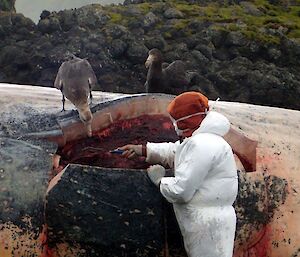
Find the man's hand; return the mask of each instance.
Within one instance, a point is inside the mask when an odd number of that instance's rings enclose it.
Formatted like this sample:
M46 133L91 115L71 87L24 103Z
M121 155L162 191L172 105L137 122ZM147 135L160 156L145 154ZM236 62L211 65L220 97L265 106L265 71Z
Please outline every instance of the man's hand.
M148 176L153 183L157 186L159 186L160 183L162 178L165 176L165 168L163 166L159 165L151 165L147 170L147 172Z
M134 145L128 144L130 145L126 145L118 148L118 149L123 150L125 151L122 154L122 156L126 158L131 159L138 156L142 156L142 145Z

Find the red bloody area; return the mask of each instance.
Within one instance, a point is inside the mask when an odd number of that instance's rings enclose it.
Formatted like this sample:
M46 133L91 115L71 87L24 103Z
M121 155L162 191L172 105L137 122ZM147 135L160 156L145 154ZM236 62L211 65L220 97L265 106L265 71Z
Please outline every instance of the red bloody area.
M270 250L271 236L272 230L270 224L267 224L264 228L262 232L262 234L256 242L247 249L243 249L242 252L236 252L235 251L234 256L237 256L242 257L240 256L247 257L266 257L270 256L268 255Z
M253 256L258 257L267 257L268 255L268 249L270 242L271 229L270 225L266 225L265 230L264 236L250 249L254 250L254 254L248 256L251 257Z
M132 160L126 159L117 154L112 154L109 151L128 144L145 144L148 142L174 142L178 139L171 122L168 117L161 115L144 115L137 118L119 121L114 123L105 129L94 133L94 136L90 138L86 138L74 141L68 142L63 148L58 150L58 154L61 155L60 165L65 166L69 163L83 164L93 166L117 168L145 169L149 166L145 161L144 157L137 158Z
M42 252L40 257L53 257L53 254L50 248L48 247L47 236L48 231L47 230L47 225L43 225L43 227L42 231L40 235L40 239L42 246Z

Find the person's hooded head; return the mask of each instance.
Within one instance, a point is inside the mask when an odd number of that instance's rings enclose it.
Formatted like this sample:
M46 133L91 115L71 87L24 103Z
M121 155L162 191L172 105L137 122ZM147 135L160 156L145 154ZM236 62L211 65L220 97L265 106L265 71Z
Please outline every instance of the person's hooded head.
M189 136L199 127L202 121L205 117L209 109L208 98L202 94L198 92L185 92L175 97L168 106L167 109L168 112L175 128L176 133L180 136L185 136L183 137Z

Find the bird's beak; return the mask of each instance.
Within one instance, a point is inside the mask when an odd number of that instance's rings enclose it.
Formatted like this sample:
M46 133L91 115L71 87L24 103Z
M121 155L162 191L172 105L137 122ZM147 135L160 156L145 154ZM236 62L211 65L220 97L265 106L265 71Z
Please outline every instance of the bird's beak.
M83 122L87 132L88 137L91 137L92 135L92 122L93 116L90 110L88 105L86 104L82 106L80 107L82 108L77 108L79 113L80 120Z
M153 61L153 56L151 55L149 55L145 63L145 67L148 68L150 67L150 65Z
M85 124L86 129L87 131L87 135L88 137L92 137L92 131L91 124Z

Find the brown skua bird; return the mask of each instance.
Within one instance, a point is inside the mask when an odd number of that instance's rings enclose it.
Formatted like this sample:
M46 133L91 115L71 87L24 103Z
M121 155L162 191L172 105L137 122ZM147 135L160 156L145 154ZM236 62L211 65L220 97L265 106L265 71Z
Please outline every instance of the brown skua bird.
M97 79L92 67L86 59L82 59L72 55L72 58L62 63L59 69L54 83L54 87L62 91L62 102L63 104L62 111L65 111L64 104L65 106L65 97L73 103L78 111L80 119L84 124L87 130L88 137L92 135L92 131L91 127L92 121L93 116L89 107L88 98L90 98L90 102L92 102L92 90L97 83Z

